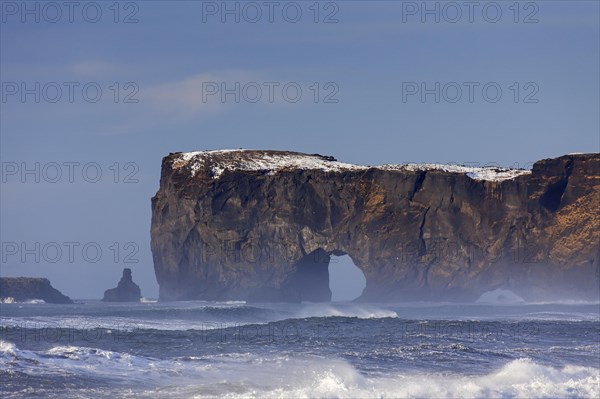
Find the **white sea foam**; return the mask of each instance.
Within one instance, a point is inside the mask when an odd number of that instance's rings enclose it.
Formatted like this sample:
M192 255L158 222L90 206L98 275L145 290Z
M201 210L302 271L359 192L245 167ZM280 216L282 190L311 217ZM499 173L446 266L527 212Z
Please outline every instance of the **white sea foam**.
M0 318L0 325L4 328L20 328L41 329L53 328L66 330L71 329L91 330L96 329L105 329L109 331L132 332L142 329L151 329L165 331L208 330L220 328L225 328L249 323L228 322L216 320L196 320L160 319L149 319L126 317L107 317L63 316L59 319L52 317L37 316L39 317L19 318L12 318L4 317Z
M46 304L45 300L39 299L28 299L20 301L17 301L15 298L11 297L2 297L4 298L0 298L0 304Z
M398 318L397 312L374 305L346 303L314 304L307 303L302 305L294 316L294 318L321 317L355 317L361 319L386 318Z
M537 398L560 397L598 397L600 378L598 369L588 367L568 366L557 368L540 365L528 359L518 359L508 363L496 371L483 375L446 374L434 373L423 374L411 372L393 375L385 375L369 377L361 373L348 362L334 359L311 359L285 359L277 361L264 361L249 368L221 368L210 372L220 373L222 379L228 381L228 393L220 392L225 398L279 398L283 397L306 398L322 397L343 398L379 398L418 397L457 398L472 397L507 398L522 397ZM201 386L186 386L180 389L178 397L202 398L212 396L201 393L219 390L218 384L209 381L216 376L208 373L206 382Z
M29 299L25 301L22 303L31 304L46 304L46 302L44 300L40 299Z
M555 301L542 301L528 302L529 305L600 305L600 301L596 301L576 300L559 300Z
M0 354L14 354L15 352L15 346L13 343L1 340L0 341Z
M278 398L285 397L304 398L321 397L344 398L373 398L422 397L456 398L469 397L511 398L518 397L544 398L551 397L600 397L600 369L573 365L554 367L539 364L527 358L510 361L493 371L483 374L473 370L468 373L422 373L411 371L363 374L347 361L313 356L259 355L248 353L194 356L164 360L93 348L73 346L58 346L42 352L24 351L5 341L0 341L0 366L9 372L16 370L32 375L81 375L126 382L133 397L203 398L208 397L247 398ZM124 397L121 389L106 394L115 398ZM68 397L76 396L77 392L71 392Z
M242 301L217 302L204 302L200 304L192 302L177 310L183 311L198 312L187 317L177 318L172 317L166 318L150 312L163 309L160 304L152 307L140 307L140 310L148 310L148 316L100 316L95 314L70 316L65 315L55 316L0 317L0 325L4 328L25 328L36 329L45 328L90 330L99 329L112 330L122 332L133 332L139 330L151 329L164 331L211 330L253 324L263 324L286 320L301 319L313 317L351 317L363 319L398 317L396 312L377 305L346 303L329 303L277 304L261 304L260 308L249 305ZM227 313L233 310L237 311L232 314Z
M166 361L136 356L126 353L116 352L89 347L71 346L56 346L48 350L39 352L19 349L9 342L6 350L1 350L6 343L0 340L0 367L9 372L19 371L33 376L50 375L85 375L113 379L141 379L154 372L157 383L162 374L177 373L177 362Z

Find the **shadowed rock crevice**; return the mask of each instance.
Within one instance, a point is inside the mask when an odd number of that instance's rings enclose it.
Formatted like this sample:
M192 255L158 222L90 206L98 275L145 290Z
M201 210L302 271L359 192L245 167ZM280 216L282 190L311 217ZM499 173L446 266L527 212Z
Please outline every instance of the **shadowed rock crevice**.
M564 177L555 183L549 186L545 193L544 193L540 199L540 202L544 207L554 213L560 207L561 201L568 184L568 178Z
M329 285L329 273L328 269L330 260L330 255L320 248L300 259L294 266L295 272L284 290L287 294L286 300L297 302L305 301L314 302L330 302L332 294Z
M599 292L600 188L600 154L568 155L536 162L531 171L490 168L472 168L447 165L389 165L370 167L344 164L328 157L279 151L234 150L171 154L163 159L160 188L152 202L152 251L161 300L201 299L210 300L329 301L327 264L329 255L348 254L365 275L366 285L360 301L416 301L421 300L474 301L485 292L506 288L527 300L598 299ZM243 250L250 245L258 246L259 257L246 255ZM322 265L313 258L326 258Z
M426 175L427 172L423 171L424 172L419 173L417 179L415 180L415 184L413 190L410 194L409 196L409 200L412 201L416 193L422 188Z

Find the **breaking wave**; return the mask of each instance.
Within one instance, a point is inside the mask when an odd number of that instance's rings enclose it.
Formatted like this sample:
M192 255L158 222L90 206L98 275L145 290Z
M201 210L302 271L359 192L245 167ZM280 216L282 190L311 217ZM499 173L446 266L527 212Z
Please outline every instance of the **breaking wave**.
M285 397L385 398L406 397L438 397L449 398L472 397L531 397L535 398L558 397L600 397L600 369L573 365L554 367L540 364L528 358L521 358L509 361L499 368L486 374L432 373L385 373L365 375L346 360L313 356L257 355L248 353L182 357L163 360L88 347L58 346L39 352L19 350L12 342L0 341L0 361L2 373L24 373L31 376L50 375L71 375L107 379L124 383L129 381L133 395L156 397L195 398L222 396L233 398L260 397L268 398ZM64 392L64 397L78 397L92 394L89 387ZM106 397L123 397L123 390L106 391Z
M56 316L6 317L0 318L2 327L49 328L65 327L86 329L101 328L128 331L146 329L169 331L202 330L227 327L236 325L259 324L288 320L312 318L341 317L364 319L389 318L398 318L396 311L373 305L345 303L327 304L265 304L261 307L246 305L244 301L218 303L190 303L184 308L177 308L160 304L147 303L133 307L113 307L92 312L88 314L68 315L61 315L58 321Z
M362 304L349 304L305 304L295 315L296 318L318 317L352 317L362 319L393 318L399 317L395 311L372 305Z

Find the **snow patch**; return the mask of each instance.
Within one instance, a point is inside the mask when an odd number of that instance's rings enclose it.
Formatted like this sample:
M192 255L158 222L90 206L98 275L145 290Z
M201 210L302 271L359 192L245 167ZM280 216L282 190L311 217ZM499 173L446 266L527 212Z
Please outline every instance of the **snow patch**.
M187 168L193 177L201 170L208 170L211 177L217 180L226 170L261 171L271 175L282 171L298 169L311 170L318 170L335 173L351 171L365 171L372 168L389 171L429 171L434 170L460 174L464 174L474 180L493 181L502 181L512 179L522 175L530 174L531 170L494 167L473 167L460 165L427 163L389 164L377 166L365 166L340 162L331 157L282 151L236 150L216 150L181 153L173 159L172 164L173 169Z

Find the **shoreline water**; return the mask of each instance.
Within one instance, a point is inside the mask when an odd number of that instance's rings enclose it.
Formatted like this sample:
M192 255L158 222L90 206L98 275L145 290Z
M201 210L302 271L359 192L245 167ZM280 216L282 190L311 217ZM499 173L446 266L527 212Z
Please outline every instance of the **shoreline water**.
M73 305L33 304L1 304L0 368L3 381L2 396L13 398L45 397L58 398L109 397L113 398L292 397L562 397L595 397L600 393L600 312L598 304L530 304L496 305L470 304L371 304L344 302L321 304L252 304L241 302L208 302L108 304L96 300Z

